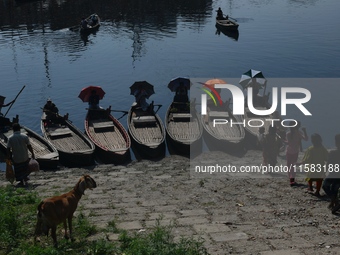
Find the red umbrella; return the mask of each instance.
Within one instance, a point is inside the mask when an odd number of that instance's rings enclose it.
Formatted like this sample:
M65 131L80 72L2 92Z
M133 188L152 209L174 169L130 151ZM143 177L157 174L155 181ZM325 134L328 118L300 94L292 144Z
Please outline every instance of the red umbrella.
M89 86L84 88L83 88L80 93L78 97L84 102L88 102L89 100L90 94L91 96L92 91L96 91L96 93L102 100L105 94L105 93L101 87L99 86Z

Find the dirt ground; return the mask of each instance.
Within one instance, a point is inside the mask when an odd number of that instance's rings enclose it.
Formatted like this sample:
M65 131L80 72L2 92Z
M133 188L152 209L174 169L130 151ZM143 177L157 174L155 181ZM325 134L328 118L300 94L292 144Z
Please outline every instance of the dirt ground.
M210 254L272 254L276 255L291 254L339 254L339 241L340 219L338 215L333 215L327 208L328 200L323 191L321 199L306 192L305 174L300 174L297 178L298 186L290 187L286 173L262 174L247 173L193 174L193 161L181 156L171 156L158 161L135 161L125 166L101 165L85 168L67 168L56 171L39 171L31 175L30 186L43 198L66 192L74 186L82 174L89 174L97 181L97 189L86 191L77 209L88 215L92 223L99 227L106 227L108 222L115 221L118 228L125 229L134 232L143 231L153 227L157 219L161 218L161 224L173 224L175 237L190 236L204 239L204 243ZM261 165L262 160L261 151L249 151L241 157L216 152L214 155L204 155L198 158L199 164L221 164L234 166L238 169L242 166ZM117 240L118 234L111 234L105 238ZM8 185L2 174L0 181L1 186ZM283 155L279 160L278 165L286 165ZM90 238L105 237L103 232Z

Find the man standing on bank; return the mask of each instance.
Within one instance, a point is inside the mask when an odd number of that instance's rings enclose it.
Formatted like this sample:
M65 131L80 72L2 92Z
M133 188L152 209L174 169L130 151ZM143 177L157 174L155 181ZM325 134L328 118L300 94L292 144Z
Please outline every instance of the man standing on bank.
M28 167L30 159L28 155L28 151L30 151L32 155L32 158L35 158L34 152L27 135L20 132L21 128L18 123L14 123L12 127L13 129L13 134L9 137L7 145L7 149L8 159L12 161L14 166L15 176L17 181L20 181L20 185L26 186L29 179L28 175L31 174Z

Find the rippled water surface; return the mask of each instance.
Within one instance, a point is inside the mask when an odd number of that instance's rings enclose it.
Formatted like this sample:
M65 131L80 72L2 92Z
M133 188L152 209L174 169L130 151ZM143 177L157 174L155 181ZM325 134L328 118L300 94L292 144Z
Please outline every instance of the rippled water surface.
M6 116L12 117L19 114L21 123L40 133L39 123L41 114L41 108L49 96L56 103L61 113L69 112L71 120L82 129L87 107L77 96L82 88L89 85L101 85L107 93L101 103L105 107L112 105L113 109L128 110L134 98L130 95L129 86L139 80L146 80L155 86L156 94L149 98L164 105L159 112L162 117L173 96L166 86L170 79L177 76L200 77L238 77L251 68L263 71L265 77L286 78L294 77L305 78L339 78L340 62L340 49L338 45L340 38L338 13L340 2L336 0L276 0L178 1L151 0L146 3L129 0L125 2L104 0L90 1L81 0L63 1L58 0L32 1L2 0L0 4L0 59L1 95L6 96L6 101L13 99L25 84L26 87ZM240 24L238 36L226 35L215 29L215 14L219 6ZM68 28L77 25L80 19L95 12L102 18L102 24L97 32L86 37L80 36L79 31L72 31ZM333 146L333 136L338 130L337 121L330 120L325 133L325 124L317 119L305 120L308 132L321 132L327 146ZM331 88L313 85L314 97L321 97L326 102L333 102L335 109L340 105L335 101L340 89L336 86ZM120 119L124 125L126 120ZM3 113L8 109L2 109Z

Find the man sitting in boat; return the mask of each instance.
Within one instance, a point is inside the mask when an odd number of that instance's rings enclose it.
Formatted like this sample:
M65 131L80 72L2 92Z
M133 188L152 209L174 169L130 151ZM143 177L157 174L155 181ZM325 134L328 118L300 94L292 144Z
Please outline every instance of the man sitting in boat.
M48 119L53 119L57 118L59 110L58 109L54 103L53 103L51 99L48 99L45 105L44 104L43 112L45 112L47 120Z
M93 14L91 17L91 23L92 21L91 25L94 26L98 23L98 19L96 14Z
M223 20L224 19L223 14L223 12L220 7L219 7L217 11L217 19L219 20Z
M183 83L180 83L179 87L177 88L176 93L173 100L174 104L174 108L175 106L178 110L183 111L187 110L187 105L189 101L187 90L184 85Z
M141 90L136 90L136 92L134 94L136 103L136 107L140 107L143 111L147 111L149 109L149 105L146 101L147 94L145 90L143 89L139 89Z
M87 29L89 27L88 24L87 20L84 18L82 18L81 22L81 26L83 29Z
M4 101L5 97L1 96L0 97L0 131L3 127L10 126L11 124L11 123L9 119L3 116L2 112L1 114L1 109L2 107L6 107L13 103L14 101L14 100L6 104L4 104Z
M98 94L97 95L96 90L93 90L92 89L91 94L89 97L89 108L92 109L100 109L99 104L100 98Z
M188 97L187 90L182 82L181 82L179 86L176 91L176 94L173 101L176 102L187 103L189 101Z

